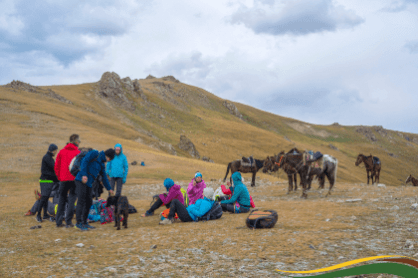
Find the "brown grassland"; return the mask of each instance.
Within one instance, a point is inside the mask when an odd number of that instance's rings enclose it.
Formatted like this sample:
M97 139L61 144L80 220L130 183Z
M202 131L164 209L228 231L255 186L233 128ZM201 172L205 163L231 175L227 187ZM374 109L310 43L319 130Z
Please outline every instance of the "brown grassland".
M356 127L336 125L320 126L301 122L269 113L241 104L235 104L243 116L242 120L230 114L222 104L223 100L199 88L169 81L157 80L171 85L174 92L181 92L183 96L172 95L179 105L174 104L157 93L153 80L139 80L147 99L130 99L137 109L130 111L98 96L95 83L88 84L46 87L74 103L67 104L40 94L0 86L0 212L0 261L0 277L213 277L261 277L280 276L274 269L295 270L310 270L364 257L379 255L401 255L412 256L418 252L416 211L409 207L417 201L414 187L403 185L408 174L415 175L418 156L418 135L370 128L377 141L371 141L356 131ZM201 171L207 184L215 189L220 186L228 161L251 155L261 159L294 147L304 150L314 150L335 156L339 161L337 181L331 196L324 198L326 190L318 190L315 182L307 200L299 199L301 191L287 195L287 177L282 173L271 175L258 173L255 188L249 187L250 174L243 174L257 208L277 210L280 219L273 229L251 230L245 227L246 215L224 214L220 220L194 223L175 223L169 226L159 226L159 216L145 218L139 217L148 207L153 195L163 192L162 180L169 176L185 188L196 170ZM49 144L56 143L61 150L72 133L80 134L83 146L103 150L120 142L129 161L145 161L146 167L131 166L123 192L140 213L129 215L129 229L116 231L113 225L94 224L95 230L85 232L55 227L54 223L43 221L41 229L29 230L37 223L34 218L22 216L34 203L33 189L39 189L40 162ZM358 153L373 154L382 160L381 182L385 187L365 185L366 175L364 167L356 167L354 163ZM210 163L195 159L177 147L181 133L186 135L195 145L201 156L211 157L216 163ZM165 152L160 143L171 144L178 154L172 155ZM407 240L413 241L413 245L404 245ZM351 203L350 199L362 199ZM84 247L75 247L82 242ZM330 148L330 143L338 149Z

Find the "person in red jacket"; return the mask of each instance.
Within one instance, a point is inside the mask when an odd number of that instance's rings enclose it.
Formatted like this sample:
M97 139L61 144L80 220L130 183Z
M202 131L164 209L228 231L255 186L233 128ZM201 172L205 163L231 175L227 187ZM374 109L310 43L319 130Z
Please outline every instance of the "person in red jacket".
M69 172L69 166L74 157L78 155L81 152L78 148L80 141L79 135L75 134L72 134L69 139L70 142L58 153L56 160L54 169L57 177L60 182L59 193L59 199L58 208L56 216L56 223L57 227L63 227L62 220L63 222L65 207L68 202L67 212L65 216L66 227L69 228L74 226L72 223L72 219L74 215L74 206L77 196L75 190L76 190L75 181L74 183L75 177Z

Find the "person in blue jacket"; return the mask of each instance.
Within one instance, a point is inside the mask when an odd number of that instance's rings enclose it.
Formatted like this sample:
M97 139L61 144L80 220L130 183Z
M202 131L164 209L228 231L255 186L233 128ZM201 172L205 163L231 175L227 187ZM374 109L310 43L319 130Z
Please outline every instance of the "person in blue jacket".
M110 194L114 194L114 193L105 174L105 162L111 161L115 155L114 149L108 149L108 150L100 152L96 150L89 151L81 161L80 170L75 178L76 192L78 200L77 202L76 217L77 223L74 227L80 230L85 231L89 229L94 229L94 227L88 224L87 220L90 208L92 204L92 184L98 175L101 173L103 184Z
M242 178L240 172L236 172L231 176L233 181L234 187L232 191L233 193L232 197L228 200L221 201L221 206L223 211L227 211L235 213L244 213L249 211L251 207L250 196L247 188L242 182Z
M112 190L115 190L115 183L116 185L116 192L115 196L120 196L122 191L122 187L126 182L129 167L128 162L126 157L123 153L122 145L118 143L115 146L115 155L114 159L107 163L106 168L106 173L110 178L110 183Z
M195 204L190 205L186 208L180 201L176 199L172 200L170 206L170 210L167 218L158 223L162 225L168 224L172 224L174 220L174 217L176 213L182 222L188 222L197 221L197 217L201 217L211 210L214 203L213 198L214 192L212 188L206 187L203 192L204 199L198 199Z

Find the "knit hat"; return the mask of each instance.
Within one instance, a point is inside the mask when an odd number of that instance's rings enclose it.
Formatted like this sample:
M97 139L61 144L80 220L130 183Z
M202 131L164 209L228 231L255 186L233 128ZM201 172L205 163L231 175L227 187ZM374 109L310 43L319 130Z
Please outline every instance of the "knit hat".
M50 144L48 150L50 152L52 152L58 149L57 145L53 144Z
M115 155L115 150L111 148L109 149L108 149L104 152L107 157L109 157L110 160L114 160L113 159Z
M200 172L196 172L195 177L195 178L202 177L202 174Z
M172 179L168 178L167 177L164 181L164 188L165 186L168 192L170 188L174 185L174 181Z
M204 197L209 198L207 199L213 200L214 190L212 188L208 187L204 189L203 192Z

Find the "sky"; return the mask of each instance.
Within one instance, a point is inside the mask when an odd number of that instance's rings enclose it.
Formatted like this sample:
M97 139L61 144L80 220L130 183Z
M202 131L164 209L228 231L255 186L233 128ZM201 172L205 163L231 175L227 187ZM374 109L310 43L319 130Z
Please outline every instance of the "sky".
M182 0L117 0L75 1L45 0L0 0L0 84L6 84L16 79L35 85L52 85L75 84L98 81L105 71L114 71L122 77L144 78L150 74L156 77L172 75L184 83L200 87L222 98L246 104L275 114L300 120L310 123L327 125L337 122L342 125L381 125L385 128L418 134L418 0L337 0L220 0L204 1Z

